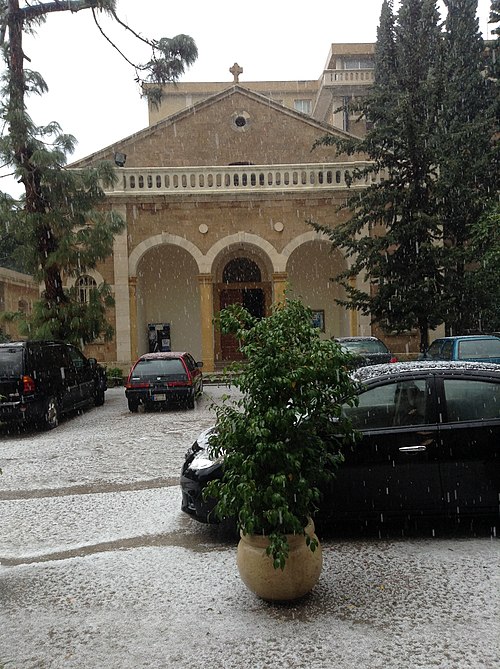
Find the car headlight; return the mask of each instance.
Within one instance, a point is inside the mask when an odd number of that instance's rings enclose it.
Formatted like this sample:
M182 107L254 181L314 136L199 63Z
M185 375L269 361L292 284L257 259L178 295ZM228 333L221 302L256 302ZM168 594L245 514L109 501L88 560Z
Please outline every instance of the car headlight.
M206 451L209 445L209 439L215 432L215 427L213 426L209 428L200 433L200 434L197 438L196 442L200 451L205 450Z
M210 468L211 467L222 462L224 458L220 457L215 459L211 459L207 450L202 448L195 456L190 464L189 463L188 469L197 471Z

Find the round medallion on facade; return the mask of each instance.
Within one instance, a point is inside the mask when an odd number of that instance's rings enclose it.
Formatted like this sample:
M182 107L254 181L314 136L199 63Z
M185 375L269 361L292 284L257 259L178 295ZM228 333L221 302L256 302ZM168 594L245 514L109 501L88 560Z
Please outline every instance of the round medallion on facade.
M202 234L206 234L208 231L208 226L205 224L203 223L199 225L199 232Z

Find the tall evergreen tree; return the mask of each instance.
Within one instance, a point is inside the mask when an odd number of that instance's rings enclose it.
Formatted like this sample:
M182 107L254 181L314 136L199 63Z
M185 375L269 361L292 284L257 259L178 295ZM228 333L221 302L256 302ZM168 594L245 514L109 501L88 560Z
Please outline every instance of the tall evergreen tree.
M116 0L25 1L21 7L20 0L0 0L0 39L8 38L3 49L6 67L0 113L6 132L0 140L0 154L4 164L12 167L14 175L24 187L25 194L20 206L14 206L5 198L0 198L0 217L11 222L10 227L28 249L29 266L34 275L44 283L43 296L27 326L32 337L53 337L86 343L101 335L109 337L111 332L105 318L105 311L110 302L109 288L103 286L93 291L88 305L77 301L74 294L64 289L62 276L74 276L92 268L111 253L113 237L124 225L117 215L103 208L104 196L102 186L114 181L114 171L109 163L77 172L65 169L67 156L73 149L75 141L73 137L63 134L57 122L38 127L27 113L26 97L29 93L42 94L48 89L41 76L25 67L27 58L23 48L23 34L33 32L52 12L90 10L99 26L97 12L105 12L127 29L132 30L116 16ZM145 66L136 66L137 78L159 84L176 80L197 57L197 49L192 39L185 35L157 40L149 40L133 33L151 47L151 58Z
M495 201L499 180L498 163L494 139L495 132L494 91L493 81L484 76L484 43L479 31L477 15L477 0L444 0L448 10L443 41L444 51L443 66L442 103L438 121L439 153L439 170L438 187L439 213L443 228L445 281L444 290L444 315L447 334L459 334L479 327L480 307L477 293L467 276L468 245L475 225Z
M419 329L421 350L428 345L428 330L441 322L442 273L441 266L440 231L436 205L436 120L439 109L439 73L441 53L440 17L434 0L402 0L397 17L390 0L385 0L382 7L375 54L375 83L370 95L363 103L364 113L373 126L364 139L343 141L330 137L323 137L318 143L333 144L350 155L359 152L366 153L373 162L370 167L353 173L353 183L383 172L384 180L372 183L349 199L347 205L353 215L348 221L333 228L312 223L315 228L323 232L352 259L351 267L338 278L348 294L346 306L360 310L388 330ZM352 286L350 280L360 275L369 283L366 291Z

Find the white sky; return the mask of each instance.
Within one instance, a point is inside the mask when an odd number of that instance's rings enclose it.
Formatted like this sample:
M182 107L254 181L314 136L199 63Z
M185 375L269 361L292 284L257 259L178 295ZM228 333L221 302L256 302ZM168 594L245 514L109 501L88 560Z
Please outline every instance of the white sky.
M186 3L161 0L117 0L118 15L141 34L156 38L184 33L193 36L199 51L199 58L181 81L233 81L228 68L236 61L245 69L239 81L275 80L317 79L323 71L331 43L375 42L382 0L319 0L312 5L294 0L255 0L236 4L233 0L190 0ZM39 28L36 38L25 39L24 51L31 60L30 68L41 73L49 87L49 93L40 98L33 98L29 108L35 122L40 125L54 120L59 122L63 131L74 135L79 142L71 161L85 156L147 126L147 107L134 80L135 73L100 35L89 10L73 14L65 12L49 15L46 23ZM131 60L145 62L150 52L103 16L100 20L114 41ZM486 39L492 27L487 24L491 0L479 0L480 27Z

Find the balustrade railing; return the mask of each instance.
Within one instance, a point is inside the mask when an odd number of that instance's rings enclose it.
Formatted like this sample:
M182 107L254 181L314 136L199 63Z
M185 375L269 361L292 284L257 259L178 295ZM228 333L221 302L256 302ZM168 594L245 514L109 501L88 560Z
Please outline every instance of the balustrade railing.
M300 191L330 189L344 189L350 184L361 187L380 180L380 174L354 179L353 175L356 169L361 169L369 163L353 162L349 163L248 166L227 166L168 168L118 168L118 182L112 187L108 187L104 190L110 194L142 194L146 192L159 194L245 192L296 190Z
M353 84L360 85L371 85L374 81L374 69L356 69L354 70L326 70L323 74L322 81L322 85L328 87L339 85Z

